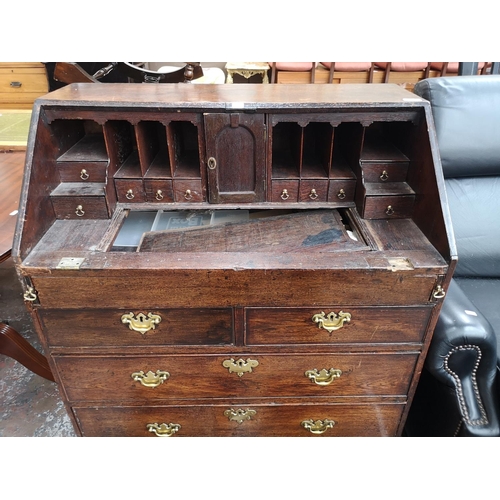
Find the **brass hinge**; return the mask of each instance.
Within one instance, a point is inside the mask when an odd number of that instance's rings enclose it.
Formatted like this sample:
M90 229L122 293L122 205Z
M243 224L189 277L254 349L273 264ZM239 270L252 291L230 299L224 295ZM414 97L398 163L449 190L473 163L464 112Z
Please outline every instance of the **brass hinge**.
M71 270L69 269L78 270L85 259L84 258L66 257L62 258L56 267L56 269Z

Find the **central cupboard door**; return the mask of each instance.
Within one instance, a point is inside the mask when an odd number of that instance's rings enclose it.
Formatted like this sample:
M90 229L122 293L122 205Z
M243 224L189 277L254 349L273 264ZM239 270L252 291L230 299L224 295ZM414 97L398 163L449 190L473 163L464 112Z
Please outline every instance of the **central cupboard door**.
M209 199L211 203L231 202L238 203L247 203L265 201L265 123L263 114L227 113L205 114L205 133L206 143Z

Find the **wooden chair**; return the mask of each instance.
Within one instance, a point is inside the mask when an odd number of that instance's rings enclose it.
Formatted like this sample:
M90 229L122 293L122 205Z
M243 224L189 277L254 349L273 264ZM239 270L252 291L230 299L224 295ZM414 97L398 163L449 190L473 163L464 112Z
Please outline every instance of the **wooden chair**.
M375 66L385 71L384 78L384 83L389 83L390 79L391 72L422 72L422 79L429 77L430 67L430 62L374 62Z
M306 72L310 73L310 79L309 83L315 83L315 73L317 65L317 62L268 62L271 67L271 76L270 83L277 83L278 71L293 72Z
M373 76L375 65L371 62L321 62L321 64L329 70L328 83L333 83L335 72L367 72L367 77L368 83L373 83Z

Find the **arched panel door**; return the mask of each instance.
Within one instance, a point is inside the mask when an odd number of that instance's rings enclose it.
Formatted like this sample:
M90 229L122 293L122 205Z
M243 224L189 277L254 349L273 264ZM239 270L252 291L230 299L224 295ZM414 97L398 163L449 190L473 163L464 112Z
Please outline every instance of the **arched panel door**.
M264 114L224 113L216 114L205 114L205 129L207 160L209 199L211 203L231 202L236 203L247 203L265 201L265 159Z

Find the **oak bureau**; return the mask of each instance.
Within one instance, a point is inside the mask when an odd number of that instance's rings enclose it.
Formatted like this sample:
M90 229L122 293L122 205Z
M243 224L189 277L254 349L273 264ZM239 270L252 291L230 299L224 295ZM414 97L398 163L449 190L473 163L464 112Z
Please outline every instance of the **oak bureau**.
M38 99L34 106L13 256L25 291L25 298L76 432L83 436L401 436L434 326L457 260L429 103L395 85L309 85L73 84Z

